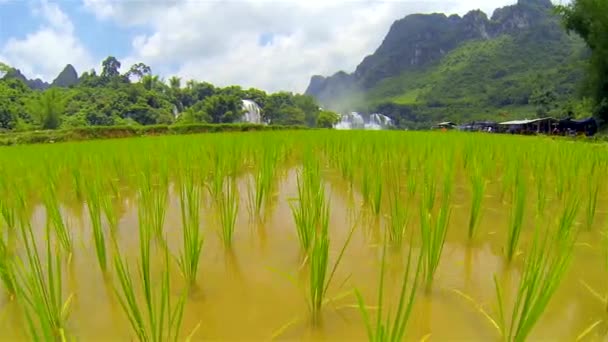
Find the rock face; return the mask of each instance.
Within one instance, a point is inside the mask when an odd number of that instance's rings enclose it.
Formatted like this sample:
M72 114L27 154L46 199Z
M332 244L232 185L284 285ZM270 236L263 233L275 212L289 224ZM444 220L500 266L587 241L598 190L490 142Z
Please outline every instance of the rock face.
M383 42L373 54L365 57L352 74L341 71L330 77L313 76L305 93L313 96L323 104L330 102L333 98L355 91L364 91L372 87L385 78L395 76L406 71L414 71L438 61L447 53L467 41L490 39L506 34L514 35L524 31L543 29L548 25L554 29L560 25L551 14L552 4L550 0L519 0L517 4L497 9L489 20L486 14L478 10L470 12L462 17L457 15L447 16L443 14L418 14L410 15L393 23Z
M64 87L68 87L78 84L78 75L74 67L70 64L68 64L52 83L51 86Z

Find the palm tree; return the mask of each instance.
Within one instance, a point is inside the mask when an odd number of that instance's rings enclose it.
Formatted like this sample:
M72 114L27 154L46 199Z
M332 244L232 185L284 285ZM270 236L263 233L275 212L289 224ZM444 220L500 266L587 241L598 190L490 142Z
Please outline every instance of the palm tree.
M28 104L29 110L33 115L37 116L43 129L55 129L59 128L61 121L61 117L64 113L66 104L66 99L57 88L50 88L42 93L38 98L31 100Z
M169 81L170 87L175 90L181 88L181 78L174 76L169 79Z

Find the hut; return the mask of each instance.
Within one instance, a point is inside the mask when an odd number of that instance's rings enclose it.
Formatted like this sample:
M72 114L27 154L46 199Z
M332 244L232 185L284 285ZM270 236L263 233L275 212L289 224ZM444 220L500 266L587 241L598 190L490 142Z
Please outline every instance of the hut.
M512 134L551 134L555 126L558 122L555 118L547 117L546 118L530 119L508 121L499 123L500 131Z
M583 134L587 136L592 136L597 133L598 129L598 125L596 120L592 117L580 120L574 120L571 118L561 120L557 123L555 133L563 135L574 135Z
M433 129L450 130L454 129L457 125L455 123L451 122L442 122L437 124L432 127Z

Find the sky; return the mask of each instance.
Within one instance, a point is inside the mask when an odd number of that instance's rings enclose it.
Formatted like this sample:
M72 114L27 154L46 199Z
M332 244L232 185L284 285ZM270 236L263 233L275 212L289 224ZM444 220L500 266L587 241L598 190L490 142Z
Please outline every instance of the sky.
M79 74L94 68L99 72L102 60L111 55L121 61L123 71L139 61L152 67L153 73L165 78L172 76L210 82L219 86L240 85L245 88L254 87L274 92L280 90L304 92L312 75L330 75L340 70L352 72L364 57L374 52L380 44L393 22L409 14L438 12L465 15L469 10L480 9L490 16L495 8L515 3L517 0L385 0L381 1L361 0L283 0L277 1L259 0L0 0L0 61L19 69L29 78L40 78L50 83L68 63L74 65Z

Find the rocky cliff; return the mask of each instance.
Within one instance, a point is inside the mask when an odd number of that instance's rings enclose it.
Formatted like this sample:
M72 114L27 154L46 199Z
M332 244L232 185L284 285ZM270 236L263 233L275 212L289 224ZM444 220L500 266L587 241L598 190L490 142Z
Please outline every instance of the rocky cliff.
M552 14L553 5L550 0L520 0L514 5L497 9L490 18L479 10L471 11L464 16L439 14L418 14L410 15L393 23L382 43L374 53L364 58L352 74L341 71L330 77L314 75L305 93L313 96L324 105L329 106L335 100L353 93L365 92L377 85L382 80L396 76L406 72L421 70L430 65L436 64L451 51L467 42L481 40L491 40L504 35L515 35L532 32L542 36L541 39L564 35L557 20Z

